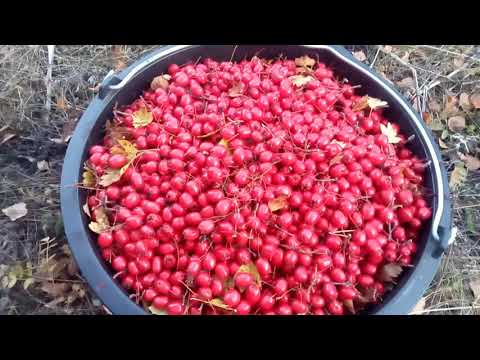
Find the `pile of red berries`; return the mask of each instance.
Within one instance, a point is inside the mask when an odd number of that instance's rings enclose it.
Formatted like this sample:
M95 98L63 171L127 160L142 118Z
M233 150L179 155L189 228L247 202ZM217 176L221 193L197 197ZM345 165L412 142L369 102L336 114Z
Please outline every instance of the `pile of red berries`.
M338 315L356 312L367 304L379 302L403 267L411 264L420 228L431 217L422 186L425 161L416 158L406 146L408 141L382 114L386 104L377 99L358 96L348 81L336 79L331 69L310 58L268 61L256 57L239 63L206 60L202 63L183 66L171 65L167 74L155 78L150 89L131 105L115 111L102 144L91 147L83 183L90 188L86 212L92 217L91 229L99 233L98 244L123 287L129 290L133 299L153 311L171 314L329 314Z

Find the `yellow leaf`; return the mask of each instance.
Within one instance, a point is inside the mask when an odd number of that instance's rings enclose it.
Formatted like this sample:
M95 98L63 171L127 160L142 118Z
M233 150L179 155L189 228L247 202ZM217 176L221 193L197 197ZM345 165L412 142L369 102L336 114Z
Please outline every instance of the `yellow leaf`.
M114 170L107 170L104 175L101 176L99 184L104 187L106 187L120 180L123 173L121 173L120 169L116 169Z
M90 222L89 227L92 231L99 234L109 229L110 225L108 217L104 208L103 207L99 207L94 210L95 218L96 222Z
M251 274L254 278L254 280L258 286L261 286L262 282L261 276L260 275L254 263L247 263L249 264L244 264L239 267L236 273L247 273Z
M388 103L379 99L367 96L364 96L356 103L352 109L354 111L360 111L370 107L371 110L375 110L381 108L388 107Z
M231 147L230 149L229 143L226 139L222 139L218 144L225 147L230 155L232 154Z
M161 75L154 78L151 83L151 90L155 91L156 89L161 88L165 90L168 88L169 84L169 80L171 79L170 75L166 74L165 75Z
M83 183L82 181L83 186L88 187L95 187L96 183L96 179L95 175L91 169L87 167L85 167L85 171L84 171L82 176L83 178Z
M153 114L144 106L137 111L132 114L133 122L133 126L136 128L144 127L150 124L153 120Z
M33 279L35 278L28 278L24 281L23 286L25 290L27 290L29 286L33 284L35 280Z
M288 206L287 199L287 197L283 195L269 201L268 206L271 212L274 212L282 209Z
M303 56L295 59L295 64L300 67L309 68L313 68L315 64L315 60L307 56Z
M211 305L222 309L231 311L235 309L230 308L227 304L224 303L222 299L218 298L215 298L211 300L207 303Z
M150 306L149 308L148 306L148 310L154 315L167 315L167 313L165 311L161 310L158 309L153 306Z
M397 136L397 133L395 129L389 121L386 126L382 124L380 124L381 131L383 135L387 136L388 140L388 143L392 144L396 144L400 142L401 140L402 139Z
M291 77L290 78L290 79L295 86L300 87L301 87L307 84L314 79L312 76L296 75Z
M465 181L467 174L467 170L465 167L464 163L459 163L457 164L456 164L454 169L451 174L449 184L452 189L456 189L459 186Z
M133 144L127 140L118 140L118 142L123 149L125 155L129 161L133 159L137 156L138 151L134 144Z

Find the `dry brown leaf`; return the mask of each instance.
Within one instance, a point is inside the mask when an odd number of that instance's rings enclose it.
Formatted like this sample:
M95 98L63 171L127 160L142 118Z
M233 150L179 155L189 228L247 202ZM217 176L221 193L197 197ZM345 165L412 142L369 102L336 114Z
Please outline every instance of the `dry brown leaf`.
M379 279L380 279L385 282L394 282L397 277L402 273L403 269L399 264L390 263L385 265L380 269L380 271L378 275Z
M121 170L124 169L123 167L122 169L108 170L106 171L104 175L101 176L99 184L104 187L110 186L114 183L118 182L121 178L123 174L126 170L122 172Z
M373 288L362 288L360 291L360 293L357 299L358 299L359 302L365 304L373 302L376 300L377 296L376 290Z
M285 208L288 206L287 197L287 196L282 195L268 202L268 206L271 212L274 212Z
M57 96L56 107L59 109L63 111L67 111L68 107L65 97L62 95L61 94L58 98Z
M241 82L239 82L229 89L228 93L229 97L236 97L243 96L244 87L245 87L243 83Z
M295 61L296 66L306 68L313 68L315 64L315 60L307 56L301 56L303 57L296 58Z
M470 102L469 95L466 93L461 93L459 97L459 103L460 107L464 110L467 111L471 110L472 106Z
M249 264L244 264L239 267L236 273L236 274L241 273L248 273L252 275L254 279L254 280L259 287L261 287L262 282L261 277L254 263L247 263Z
M309 76L300 75L296 75L289 78L296 87L302 87L306 85L314 79L313 77L308 75Z
M86 167L85 166L85 170L82 175L83 179L82 184L86 187L95 187L96 183L96 177L92 170L90 168Z
M94 213L96 222L90 222L89 225L90 230L98 234L102 233L110 228L110 225L108 217L106 213L106 211L103 207L99 207L94 210Z
M425 308L426 302L426 298L424 297L422 298L421 298L419 302L416 304L412 310L409 315L419 315Z
M358 61L363 62L367 59L367 58L364 52L360 50L361 51L354 52L353 55Z
M388 140L388 143L392 144L396 144L400 142L401 138L397 136L397 133L395 129L389 121L386 126L382 124L380 124L381 131L383 135L387 136Z
M71 287L68 283L62 283L44 282L40 288L43 291L53 298L57 298L66 295L68 291L69 291Z
M480 277L472 280L470 280L469 284L474 296L474 300L480 299Z
M2 209L2 213L6 215L11 221L15 221L27 215L28 211L24 202L22 202L13 205L9 207Z
M470 96L470 101L474 108L476 109L480 109L480 93L475 93Z
M404 88L415 88L415 80L411 77L407 77L397 82L397 86L403 89Z
M446 97L445 106L443 112L447 116L458 112L459 110L457 106L458 102L458 101L457 97L452 96L448 96Z
M426 112L422 112L422 117L424 121L427 125L431 124L432 120L432 117L430 113Z
M448 127L451 131L455 132L459 132L466 128L466 122L464 117L459 115L460 116L454 116L448 119Z
M153 120L153 114L144 106L132 114L133 122L133 126L136 128L144 127L150 124Z
M463 162L456 164L454 169L451 174L449 184L452 189L456 189L459 186L465 181L467 174L467 170Z
M121 126L115 125L115 121L108 120L106 123L106 136L113 140L114 142L118 142L118 140L126 139L130 135L130 131L126 128Z
M161 75L154 78L151 83L151 90L155 91L156 89L161 88L165 90L167 90L167 89L169 85L169 80L171 79L170 75L166 74L162 75Z
M367 96L364 96L356 103L352 109L354 111L360 111L369 108L372 110L375 110L381 108L388 107L388 103L379 99Z
M480 159L474 156L460 154L460 158L463 162L464 161L466 168L471 171L475 171L479 169L480 169Z
M383 45L383 52L387 53L388 54L392 52L393 48L393 47L389 45L385 45L384 47Z

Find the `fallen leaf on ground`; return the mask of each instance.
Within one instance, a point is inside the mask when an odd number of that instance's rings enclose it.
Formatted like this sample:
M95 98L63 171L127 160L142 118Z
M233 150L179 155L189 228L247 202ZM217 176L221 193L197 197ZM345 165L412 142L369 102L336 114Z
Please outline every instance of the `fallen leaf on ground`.
M276 198L271 200L268 202L268 206L271 212L274 212L282 209L287 207L288 206L287 197L285 196L280 196Z
M466 111L469 111L472 107L471 103L470 102L469 95L466 93L461 93L459 97L459 104L462 109Z
M452 189L455 189L465 181L467 174L467 170L463 162L462 163L458 163L456 164L454 169L451 174L449 184Z
M25 216L28 212L25 202L21 202L13 205L9 207L2 209L2 211L6 216L10 218L11 221L14 221L20 218Z
M41 290L49 295L54 298L57 298L66 294L70 289L70 285L66 283L62 283L44 282L40 288L40 290Z
M460 56L456 57L453 60L454 67L458 69L459 68L461 68L464 64L464 57Z
M382 124L380 124L381 131L383 135L387 136L388 140L388 143L392 144L396 144L400 142L401 138L397 136L397 132L393 126L389 121L386 126Z
M132 114L133 122L133 126L136 128L144 127L150 124L153 120L153 114L144 106Z
M472 291L474 295L475 300L480 298L480 278L476 278L476 279L471 280L469 284Z
M37 168L41 171L48 171L50 169L48 161L44 160L42 161L37 162Z
M432 117L430 113L428 112L422 112L422 118L427 125L431 124L432 122Z
M56 102L56 107L60 110L65 111L69 108L68 107L65 97L63 95L59 95L61 96L58 96Z
M475 93L470 96L470 101L474 108L476 109L480 109L480 93Z
M393 47L389 45L384 45L382 51L383 49L383 52L387 53L387 54L392 52L393 48Z
M475 171L479 169L480 169L480 159L474 156L460 154L460 158L463 162L464 161L466 168L471 171Z
M415 88L415 82L413 78L411 77L407 77L396 83L400 88Z
M358 61L362 62L366 60L367 58L364 52L360 50L361 51L354 52L353 55Z
M445 103L445 106L443 112L447 116L458 112L459 110L457 106L458 100L456 97L452 96L447 96Z
M169 84L169 80L171 79L170 75L166 74L165 75L161 75L154 78L151 83L151 90L155 91L156 89L161 88L165 90L168 88Z
M448 126L451 131L455 132L459 132L466 128L466 122L464 117L462 116L454 116L448 119Z
M119 45L114 45L112 49L114 64L115 70L119 71L125 68L126 66L124 49Z
M418 303L417 303L409 314L410 315L418 315L424 310L426 303L426 299L424 296L423 299L422 297Z
M397 277L402 273L403 269L399 264L390 263L385 265L380 269L379 275L378 273L379 279L380 279L385 282L394 282Z

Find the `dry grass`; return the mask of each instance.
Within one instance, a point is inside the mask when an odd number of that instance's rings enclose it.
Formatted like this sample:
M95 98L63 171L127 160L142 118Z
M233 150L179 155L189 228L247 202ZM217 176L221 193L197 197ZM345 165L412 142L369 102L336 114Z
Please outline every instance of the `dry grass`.
M94 90L110 69L123 66L138 58L153 46L56 46L50 86L51 102L49 112L46 107L48 55L47 46L0 46L0 141L7 139L0 147L0 209L22 201L27 204L28 215L14 223L0 214L0 263L6 271L16 264L38 264L46 259L39 240L50 236L57 245L50 250L57 261L67 256L61 248L65 243L59 205L59 179L66 145L59 140L67 136L95 94ZM461 93L480 92L480 46L396 46L392 48L376 46L349 46L350 51L364 51L366 63L394 83L409 77L413 79L412 85L400 89L418 110L432 113L433 118L441 118L446 96L457 96ZM451 248L427 294L425 312L433 314L479 314L480 301L474 299L469 284L470 280L480 275L479 227L476 220L480 218L480 185L478 172L470 172L465 182L453 193L455 223L459 230L457 241ZM37 280L25 291L21 279L10 289L0 289L0 314L95 314L103 312L99 302L82 286L81 290L70 288L59 294L42 290L45 284L76 283L82 284L83 280L77 272L54 273L56 281ZM468 129L458 134L447 131L443 136L448 148L443 151L443 161L450 172L459 160L457 151L469 151L473 154L480 140L480 118L478 112L466 115ZM38 170L37 162L47 160L50 167L46 170ZM440 110L432 109L432 101L440 104Z

